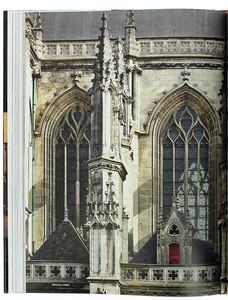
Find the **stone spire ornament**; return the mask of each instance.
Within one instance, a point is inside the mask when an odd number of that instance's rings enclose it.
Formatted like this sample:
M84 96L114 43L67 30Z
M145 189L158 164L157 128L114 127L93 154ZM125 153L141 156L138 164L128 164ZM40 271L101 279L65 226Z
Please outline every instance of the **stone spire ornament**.
M34 21L34 28L37 29L42 29L41 21L41 17L40 12L36 12L35 14Z
M134 26L135 28L135 25L134 14L132 10L131 9L127 15L126 26Z
M138 49L136 39L136 28L134 19L134 15L132 11L132 9L127 16L127 18L125 28L125 55L136 55L138 51Z

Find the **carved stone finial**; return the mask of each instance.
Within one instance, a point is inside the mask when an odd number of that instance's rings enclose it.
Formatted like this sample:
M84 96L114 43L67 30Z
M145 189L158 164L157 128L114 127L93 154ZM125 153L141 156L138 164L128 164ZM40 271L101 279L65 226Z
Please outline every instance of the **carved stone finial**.
M107 24L108 17L106 12L104 12L101 19L103 22L103 24L102 28L104 29L108 29L108 22Z
M37 29L42 29L41 21L41 17L39 12L37 12L36 14L35 12L34 23L34 28Z
M127 15L126 26L135 26L134 14L131 9L130 11Z

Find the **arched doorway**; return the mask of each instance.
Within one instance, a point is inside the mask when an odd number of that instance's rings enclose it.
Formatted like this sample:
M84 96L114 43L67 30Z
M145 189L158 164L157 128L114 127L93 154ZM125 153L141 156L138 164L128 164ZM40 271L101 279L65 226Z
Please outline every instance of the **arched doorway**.
M169 264L180 264L180 245L176 243L173 243L169 245Z

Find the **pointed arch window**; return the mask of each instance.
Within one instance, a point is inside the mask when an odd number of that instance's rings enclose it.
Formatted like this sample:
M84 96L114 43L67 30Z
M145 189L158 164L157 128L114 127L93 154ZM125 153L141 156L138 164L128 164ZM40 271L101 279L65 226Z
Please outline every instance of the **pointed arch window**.
M208 240L208 225L209 203L208 195L209 189L209 136L208 131L204 117L200 115L188 104L184 104L172 114L164 132L162 141L163 159L163 207L166 218L171 208L171 200L173 195L177 195L180 203L180 209L185 212L189 211L191 223L198 231L203 239Z
M56 227L62 222L66 208L68 210L69 218L75 226L78 229L86 223L86 198L88 191L88 169L87 162L89 158L90 140L90 119L87 110L78 104L75 106L70 108L61 119L55 133L54 143L55 161L54 159L55 167L54 166L55 174L55 219Z

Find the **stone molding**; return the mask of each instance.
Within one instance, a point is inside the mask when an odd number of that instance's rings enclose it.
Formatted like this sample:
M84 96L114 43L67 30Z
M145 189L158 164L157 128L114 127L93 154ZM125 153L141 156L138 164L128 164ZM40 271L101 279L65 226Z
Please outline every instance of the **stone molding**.
M93 171L101 169L106 169L111 171L118 172L120 176L123 181L126 179L127 172L122 162L108 159L104 158L95 158L97 159L93 159L88 162L89 170L89 171Z
M152 64L151 60L147 62L146 59L145 61L139 62L139 67L141 67L143 69L182 69L185 67L186 63L186 62L175 61L171 62L170 60L168 61L162 61L153 62ZM221 62L217 61L203 61L197 62L193 61L195 62L189 62L188 64L188 68L193 69L224 69L224 63L222 60Z
M180 102L180 100L190 101L193 106L197 106L200 111L207 115L211 122L208 124L212 133L215 128L217 135L221 130L221 125L219 121L218 113L217 113L215 108L212 104L210 100L207 96L202 94L197 88L192 86L192 85L185 81L184 83L168 92L164 93L162 100L158 101L154 109L150 114L147 123L145 127L145 131L149 134L150 128L159 118L161 121L161 116L165 117L166 113L169 113L169 110Z

